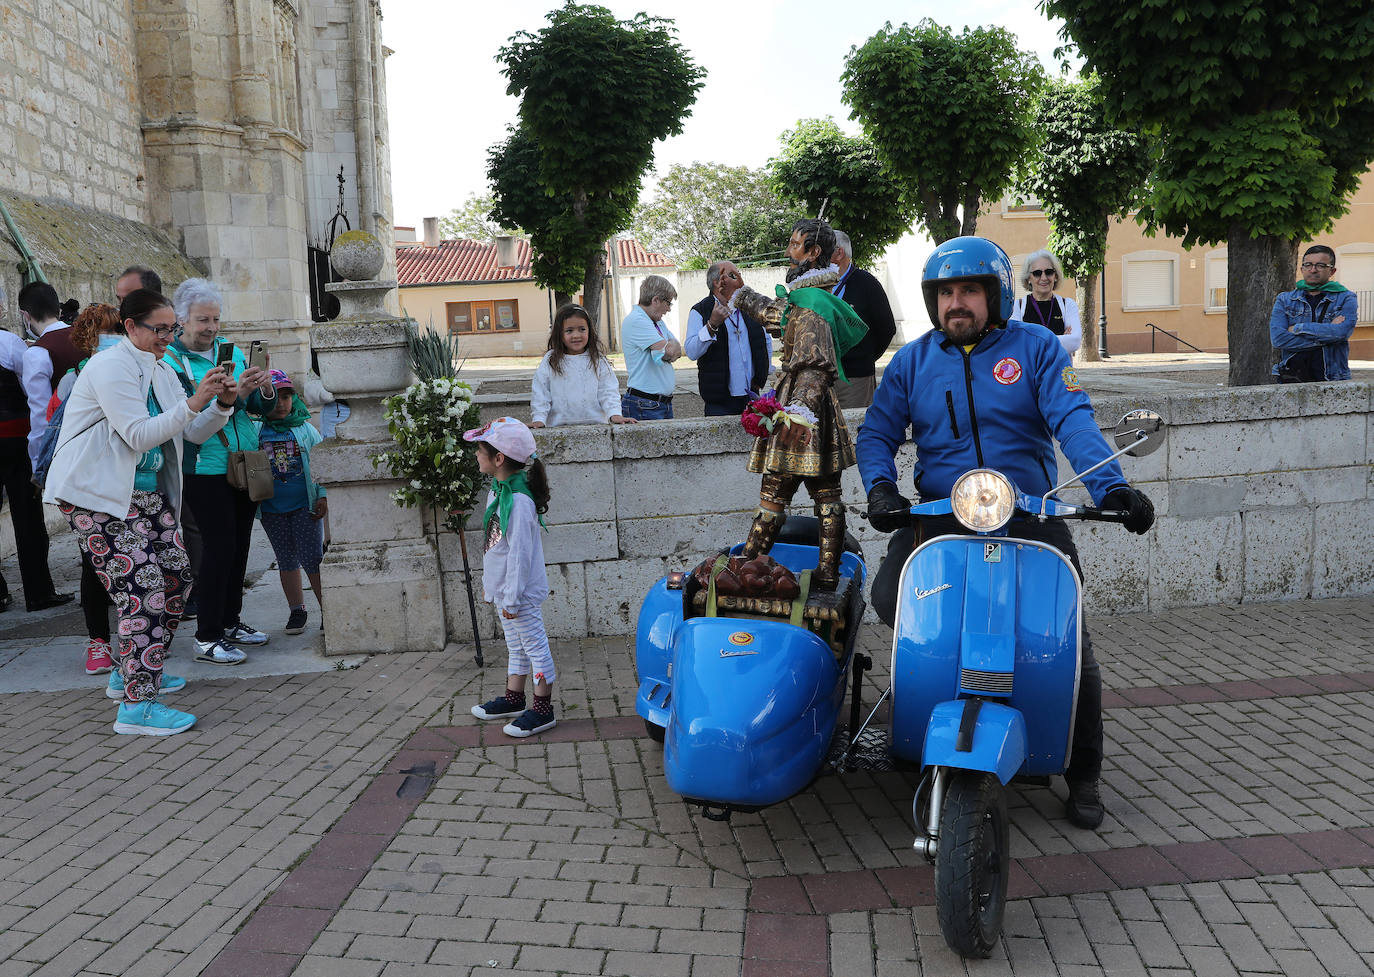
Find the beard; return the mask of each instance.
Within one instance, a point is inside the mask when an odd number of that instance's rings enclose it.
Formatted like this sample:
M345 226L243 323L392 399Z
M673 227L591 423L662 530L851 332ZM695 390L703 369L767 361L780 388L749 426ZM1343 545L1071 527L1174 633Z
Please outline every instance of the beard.
M942 330L954 343L964 345L975 341L983 333L986 322L979 324L976 319L971 316L946 316L942 324Z
M819 267L824 267L828 266L828 262L824 265L820 264L820 258L815 259L806 259L799 263L794 261L785 276L785 282L790 283L802 274Z

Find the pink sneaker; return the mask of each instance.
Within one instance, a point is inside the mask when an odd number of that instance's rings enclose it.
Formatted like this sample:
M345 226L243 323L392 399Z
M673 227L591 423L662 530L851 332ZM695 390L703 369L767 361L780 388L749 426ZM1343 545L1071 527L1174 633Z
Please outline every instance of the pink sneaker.
M96 675L110 673L114 667L110 644L106 641L98 639L91 639L86 651L86 663L85 670L88 675Z

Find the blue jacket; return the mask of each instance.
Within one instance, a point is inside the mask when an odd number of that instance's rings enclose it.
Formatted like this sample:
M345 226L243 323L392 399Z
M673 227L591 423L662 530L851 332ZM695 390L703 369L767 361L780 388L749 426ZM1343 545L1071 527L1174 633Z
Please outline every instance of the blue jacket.
M915 480L916 493L925 500L947 498L956 479L979 466L996 469L1011 478L1019 490L1039 497L1058 482L1054 443L1056 439L1076 471L1083 471L1112 453L1097 425L1090 400L1082 390L1070 358L1056 336L1043 327L1015 320L991 332L968 354L935 329L900 348L886 369L856 439L856 456L866 491L878 480L898 481L894 456L905 440L908 425L918 452ZM1099 504L1110 489L1128 484L1115 460L1085 479L1093 501Z
M1276 377L1293 353L1322 346L1326 380L1347 380L1352 377L1348 365L1349 347L1348 340L1358 320L1358 302L1355 292L1347 291L1335 293L1324 292L1317 306L1315 318L1302 288L1277 295L1270 318L1271 345L1279 351L1280 361L1271 370Z

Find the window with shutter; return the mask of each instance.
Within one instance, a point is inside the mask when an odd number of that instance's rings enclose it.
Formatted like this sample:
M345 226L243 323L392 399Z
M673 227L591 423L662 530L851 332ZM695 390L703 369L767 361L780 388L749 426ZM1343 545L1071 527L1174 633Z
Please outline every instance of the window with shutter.
M1166 252L1150 251L1123 256L1123 307L1126 311L1174 307L1178 306L1177 293L1177 255Z

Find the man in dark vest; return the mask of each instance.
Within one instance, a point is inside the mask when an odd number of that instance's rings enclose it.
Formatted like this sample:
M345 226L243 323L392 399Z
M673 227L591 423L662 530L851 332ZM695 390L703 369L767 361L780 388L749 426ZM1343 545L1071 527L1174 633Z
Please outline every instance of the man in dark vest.
M28 610L39 610L69 601L71 595L57 595L48 567L49 539L45 527L43 506L30 480L32 475L27 442L30 422L28 400L22 385L22 363L29 349L18 336L0 326L0 492L8 501L22 583ZM0 613L14 602L7 583L0 577ZM5 316L5 291L0 287L0 320Z
M709 294L689 312L684 348L687 355L698 363L698 382L706 416L739 415L767 381L772 348L771 339L762 325L739 310L729 309L730 299L743 284L739 269L730 261L718 261L708 267L706 279Z
M45 282L32 282L22 288L18 297L18 304L26 319L26 328L35 341L25 355L22 377L30 411L29 454L31 464L36 464L38 448L47 425L47 407L58 384L67 371L76 367L85 357L71 342L71 327L59 320L60 302L56 290Z
M830 260L839 268L841 279L830 291L849 304L869 328L863 341L843 357L842 364L847 380L836 381L835 390L842 408L866 408L871 405L876 387L876 362L891 344L896 332L894 315L882 285L872 274L852 264L852 244L846 233L836 230L836 248Z

